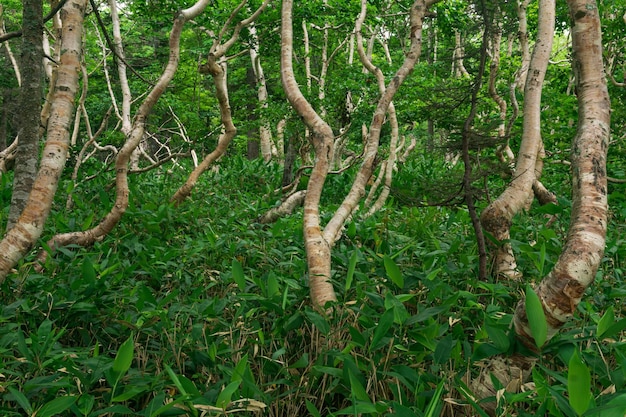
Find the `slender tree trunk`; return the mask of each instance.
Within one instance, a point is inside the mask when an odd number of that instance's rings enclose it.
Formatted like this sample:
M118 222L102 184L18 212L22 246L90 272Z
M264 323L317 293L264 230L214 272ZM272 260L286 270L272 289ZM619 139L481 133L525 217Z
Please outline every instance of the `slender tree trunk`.
M258 52L258 36L253 22L248 29L252 39L252 46L250 49L251 62L255 77L257 92L257 96L259 104L262 109L268 108L268 94L265 76L261 62L261 58ZM265 116L261 113L260 118L261 122L259 128L259 139L261 152L263 159L267 162L271 160L272 156L277 154L277 150L272 141L272 137L271 130Z
M48 123L47 136L39 171L26 205L15 226L9 230L0 243L0 282L4 281L9 272L34 244L40 236L48 216L61 174L66 162L70 134L69 130L74 110L74 102L78 86L78 75L80 67L82 44L83 18L87 0L68 0L63 8L62 45L62 52L59 64L57 82L53 87L54 91L51 106L51 115Z
M532 186L535 179L535 168L537 157L541 144L541 110L540 106L543 83L551 51L554 29L555 4L553 0L539 0L539 14L538 35L532 56L524 94L524 114L522 140L513 178L506 190L484 210L481 216L481 222L486 231L490 233L499 243L495 256L495 275L515 279L521 278L509 239L512 219L524 207L527 196L531 195Z
M8 217L7 230L12 228L26 205L31 189L36 177L39 152L39 127L42 97L43 68L42 64L43 48L43 9L42 0L24 0L23 11L21 60L22 80L18 118L19 140L17 148L11 204Z
M330 280L331 265L330 258L330 243L323 237L320 223L319 202L327 174L332 160L334 135L329 125L321 119L301 92L295 78L292 61L293 57L293 31L292 12L293 0L283 0L282 7L281 48L281 77L284 90L290 103L301 117L311 133L310 137L315 153L315 163L309 179L306 196L304 202L304 237L307 260L311 298L314 306L323 308L328 301L336 301L336 295Z
M229 28L235 16L245 4L245 2L240 3L223 26L217 38L210 48L206 64L199 67L200 72L210 74L213 78L216 89L216 95L219 104L221 120L223 125L223 131L219 138L217 147L203 159L201 163L194 169L185 182L169 200L177 205L183 202L191 193L199 177L220 157L224 154L237 131L233 122L228 94L227 79L227 61L225 54L237 40L242 29L253 23L268 5L271 0L265 0L251 16L238 22L233 29L233 33L227 41L223 40L224 35Z
M547 341L551 339L573 315L586 289L593 281L604 254L608 210L607 193L606 158L609 144L610 122L610 103L603 66L601 28L597 6L593 0L568 0L572 29L573 68L577 78L579 122L572 149L572 212L567 238L562 251L554 267L535 289L542 303L548 327ZM510 389L517 388L529 374L535 360L534 356L524 356L517 354L510 357L495 357L472 387L480 399L496 394L489 375L493 374L505 386ZM531 350L538 351L529 327L524 300L519 301L513 320L515 332L519 341ZM486 408L493 410L495 403L486 403Z
M156 103L166 89L177 70L180 53L180 37L183 27L187 21L199 15L211 0L200 0L188 9L181 10L175 18L169 41L170 54L168 63L158 81L139 107L133 123L131 131L123 146L117 155L115 164L116 174L116 200L111 210L98 225L91 229L84 231L59 234L53 237L48 243L49 247L54 248L71 244L77 244L83 246L90 245L110 232L117 224L128 207L129 199L128 172L131 155L144 137L146 121Z

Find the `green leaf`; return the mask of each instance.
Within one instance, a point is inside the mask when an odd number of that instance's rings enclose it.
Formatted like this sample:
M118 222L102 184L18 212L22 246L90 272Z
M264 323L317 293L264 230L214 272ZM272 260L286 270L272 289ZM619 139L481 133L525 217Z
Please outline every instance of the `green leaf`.
M327 320L318 313L312 310L307 308L304 313L307 317L316 327L323 335L327 335L330 331L330 326Z
M55 415L60 414L72 406L76 402L77 398L76 396L65 396L61 397L58 397L43 405L36 413L37 417L51 417Z
M307 410L312 417L321 417L321 415L319 411L315 406L315 405L308 400L307 399L305 403Z
M387 255L385 255L383 259L385 269L388 276L394 284L400 288L404 288L404 279L401 272L399 268L392 258Z
M248 354L245 354L237 364L235 368L231 378L231 382L235 382L242 381L246 370L248 366Z
M91 259L87 258L86 257L83 261L82 269L83 277L83 281L88 284L92 284L97 281L96 280L96 271L91 262Z
M602 317L598 323L597 328L597 338L601 338L604 333L614 324L615 320L614 315L614 311L612 306L609 306Z
M486 324L485 329L490 340L502 353L507 352L510 346L510 341L509 337L506 332L501 329Z
M589 407L591 399L591 379L590 372L588 368L579 357L577 350L575 350L569 361L568 368L568 388L569 404L580 417Z
M13 396L15 400L24 410L29 415L33 414L33 409L30 403L23 393L14 388L10 386L8 388L9 391Z
M349 372L350 389L353 399L359 400L371 404L370 398L365 389L357 377L352 373L354 372Z
M608 338L612 337L617 334L626 329L626 319L622 319L617 322L613 324L607 329L602 334L604 338Z
M350 289L353 279L357 261L358 256L357 251L356 249L352 254L349 261L347 273L345 287L346 292Z
M216 403L216 407L220 408L224 411L231 402L232 396L236 391L239 387L242 381L240 380L232 382L225 387L220 393L217 399Z
M370 346L369 351L374 351L381 347L382 347L381 341L386 335L388 331L394 323L394 313L393 309L388 309L382 316L374 333Z
M122 402L132 398L139 394L147 391L147 388L143 386L136 386L130 385L125 387L124 392L111 399L111 402Z
M232 259L232 276L234 281L238 286L241 291L245 291L246 285L245 277L242 264L236 259Z
M434 417L439 415L439 411L440 399L442 395L444 387L445 379L442 379L439 383L424 415L424 417Z
M547 323L541 300L540 299L530 284L528 284L526 288L525 307L530 329L536 345L539 349L543 346L547 338Z
M134 353L134 335L130 334L132 335L120 346L113 363L112 369L117 375L117 381L127 372L131 365L133 359Z

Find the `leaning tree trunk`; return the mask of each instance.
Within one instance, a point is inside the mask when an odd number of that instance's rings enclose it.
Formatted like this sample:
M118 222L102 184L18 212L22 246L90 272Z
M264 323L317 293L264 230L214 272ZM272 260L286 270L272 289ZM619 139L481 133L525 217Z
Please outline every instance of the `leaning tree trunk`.
M0 282L4 281L9 272L25 254L29 251L40 236L50 211L53 199L67 158L70 134L69 130L74 110L74 102L78 88L78 76L81 66L82 37L84 12L86 7L86 0L68 0L62 10L63 21L62 32L62 52L59 63L57 80L53 88L50 116L47 127L47 137L39 170L25 207L13 228L9 230L0 243Z
M521 275L518 270L515 257L511 246L508 242L510 235L510 227L514 216L524 208L528 197L531 193L533 183L536 179L535 174L536 159L542 143L541 134L541 96L543 83L551 51L554 30L555 12L555 0L539 0L539 19L537 40L533 50L524 95L524 115L522 139L513 179L505 191L484 210L481 216L481 222L485 230L491 234L499 243L495 256L494 275L506 277L510 279L519 279Z
M573 69L576 75L578 90L578 126L572 149L572 173L573 191L571 220L566 242L559 258L552 271L542 280L536 291L543 303L548 325L548 341L574 313L586 289L593 281L604 253L607 221L607 188L606 159L609 142L610 120L610 103L603 66L600 20L595 2L587 0L568 0L572 27ZM516 332L523 344L531 347L535 345L529 329L523 301L519 303L514 319Z
M54 236L48 243L49 247L53 249L57 247L72 244L84 246L90 245L110 232L118 223L128 207L129 202L128 171L132 153L140 143L144 135L146 121L156 103L166 89L177 70L180 53L180 38L183 27L187 21L196 17L204 10L210 0L200 0L189 8L179 11L175 19L170 36L169 45L170 53L168 63L158 81L140 106L135 117L132 128L126 141L117 156L115 164L116 176L116 200L110 212L94 228L84 231L65 233Z
M586 289L593 281L603 256L607 223L607 188L606 159L609 142L610 120L610 103L603 66L600 21L597 6L591 0L568 0L572 29L573 66L578 88L578 126L572 149L572 214L566 242L554 267L535 289L542 303L548 327L547 341L554 336L567 320L572 317ZM482 398L496 394L488 376L491 371L504 385L511 387L511 378L528 376L535 358L518 354L507 358L495 358L479 379L472 384L477 395ZM530 330L523 299L517 306L513 320L517 340L533 351L538 350Z

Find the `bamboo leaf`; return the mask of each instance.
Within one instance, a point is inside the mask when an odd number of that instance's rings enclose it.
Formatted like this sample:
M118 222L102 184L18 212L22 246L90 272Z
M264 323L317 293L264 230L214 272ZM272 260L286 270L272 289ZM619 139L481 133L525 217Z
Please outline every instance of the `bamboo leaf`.
M321 417L321 415L319 411L315 406L315 405L308 400L307 399L305 403L307 410L311 416L316 417Z
M227 406L231 403L232 396L236 391L239 387L242 381L240 379L239 381L235 381L228 384L220 393L217 399L216 404L217 407L223 410L225 410Z
M374 351L381 347L381 341L393 324L394 322L394 314L393 309L388 309L382 316L374 332L370 346L369 351Z
M54 399L42 406L36 413L37 417L51 417L55 415L60 414L72 406L76 402L77 398L76 396L63 396Z
M540 348L545 344L547 337L547 323L541 300L540 299L530 284L528 284L526 288L525 307L531 332L537 347Z
M352 254L349 261L347 273L345 287L346 292L350 289L353 279L358 255L356 249Z
M385 269L388 276L394 284L400 288L404 288L404 279L402 274L399 268L392 258L386 255L385 255L383 259Z
M569 404L580 417L589 407L591 396L591 378L589 369L580 358L577 351L575 350L569 361L568 368L568 388Z
M130 334L132 335L120 346L113 363L112 369L117 375L117 381L127 372L131 365L134 354L134 335Z
M29 416L33 413L33 409L29 401L22 392L10 386L8 388L9 391L13 396L16 402L25 410Z
M615 320L614 315L614 311L612 306L609 306L602 317L598 323L597 328L597 337L599 338L614 324Z
M246 286L245 277L242 264L236 259L232 259L232 276L234 281L238 286L241 291L244 291Z

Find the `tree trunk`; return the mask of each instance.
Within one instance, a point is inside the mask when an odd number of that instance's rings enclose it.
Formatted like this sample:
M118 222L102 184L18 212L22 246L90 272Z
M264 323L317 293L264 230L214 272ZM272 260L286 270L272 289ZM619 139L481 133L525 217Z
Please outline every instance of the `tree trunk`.
M98 225L91 229L83 231L60 234L56 235L48 242L48 246L53 248L70 244L77 244L83 246L90 245L110 232L117 224L128 207L129 199L128 172L131 155L144 137L146 121L156 103L166 89L177 70L180 52L180 37L183 27L187 21L199 15L204 9L210 0L200 0L188 9L181 10L175 18L170 36L169 45L170 51L169 60L159 80L144 100L136 114L131 131L124 144L117 156L115 164L116 176L116 200L111 210Z
M69 0L63 8L62 47L62 53L59 63L57 82L53 87L54 90L47 132L47 138L38 174L25 207L15 226L7 233L0 243L0 282L4 281L9 272L34 244L40 236L48 216L61 174L66 162L70 134L69 130L74 110L74 102L78 86L78 75L80 67L82 44L83 18L87 0Z
M323 308L328 301L336 301L336 295L330 280L331 265L330 254L330 243L323 237L320 223L319 202L326 177L332 160L334 135L329 125L321 119L301 92L295 78L292 61L293 55L293 31L292 12L293 0L284 0L282 4L281 49L281 77L284 90L290 103L303 120L310 131L310 137L315 153L315 163L309 179L304 205L303 226L309 278L309 284L312 301L314 306Z
M572 149L572 212L567 238L562 251L554 267L535 290L542 303L548 327L547 340L551 339L575 312L584 292L593 281L604 253L608 206L607 195L606 157L609 144L610 120L610 103L603 66L600 18L595 2L587 0L567 0L572 26L573 68L577 78L579 122ZM479 399L495 395L495 390L488 375L494 374L507 389L520 388L513 379L518 378L520 382L527 378L536 358L517 354L507 358L499 357L494 358L478 379L471 384ZM517 339L532 351L538 350L530 330L525 308L525 301L521 299L512 318ZM495 403L488 403L484 406L491 411Z
M593 282L604 252L607 221L607 185L606 160L609 143L610 121L610 103L603 66L601 27L597 7L593 1L583 0L568 0L572 29L573 68L577 80L579 121L572 149L572 177L573 191L571 220L566 242L562 252L553 269L542 281L536 289L544 307L548 324L548 341L574 313L586 288ZM517 336L525 345L532 348L535 344L529 330L523 299L518 305L514 319Z
M490 233L499 243L495 256L495 267L494 275L515 279L521 278L512 248L508 241L510 237L510 228L513 218L524 206L527 198L531 193L533 183L535 179L535 168L537 157L541 144L541 107L540 109L542 88L551 51L554 29L555 7L554 0L539 0L539 11L538 36L532 55L525 89L523 130L519 153L512 181L504 192L485 209L481 216L481 222L486 231Z
M36 177L39 152L39 130L42 96L42 90L43 68L42 64L43 48L43 13L42 0L24 0L23 11L21 62L22 82L18 118L19 140L16 155L16 163L14 173L13 190L7 225L7 230L12 228L26 205L27 200Z

